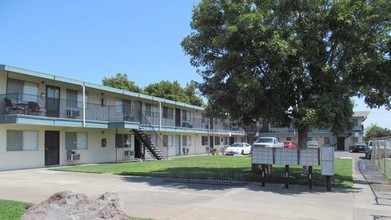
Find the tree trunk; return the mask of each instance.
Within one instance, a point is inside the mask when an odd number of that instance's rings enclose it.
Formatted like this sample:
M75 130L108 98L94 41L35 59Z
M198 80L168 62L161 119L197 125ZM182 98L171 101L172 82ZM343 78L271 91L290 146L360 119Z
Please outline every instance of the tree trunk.
M305 127L298 129L298 148L303 149L307 148L307 144L309 128L310 127L306 126ZM303 174L307 174L308 172L308 168L307 166L303 166L302 172Z
M307 147L306 145L308 137L309 127L307 126L299 129L298 130L298 148L299 148L303 149Z

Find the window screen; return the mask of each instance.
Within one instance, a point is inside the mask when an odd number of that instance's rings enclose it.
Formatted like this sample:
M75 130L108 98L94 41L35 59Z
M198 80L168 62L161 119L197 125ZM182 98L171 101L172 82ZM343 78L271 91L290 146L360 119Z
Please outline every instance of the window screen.
M163 118L172 119L173 119L173 109L168 107L163 107Z
M202 145L208 145L208 137L206 136L202 136Z
M7 130L7 151L34 151L38 150L38 132L36 131L23 131L11 130Z
M87 149L87 133L83 132L66 132L65 139L66 149L69 150L83 149Z

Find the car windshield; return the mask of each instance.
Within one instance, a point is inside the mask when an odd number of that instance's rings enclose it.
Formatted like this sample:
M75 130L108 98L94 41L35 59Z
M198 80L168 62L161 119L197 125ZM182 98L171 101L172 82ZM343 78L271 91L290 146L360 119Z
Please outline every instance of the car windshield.
M233 144L229 146L231 147L243 147L243 144L239 143L233 143Z
M273 139L271 138L260 138L255 142L258 143L273 143Z
M292 142L284 142L284 144L290 144Z
M307 145L317 145L319 144L315 141L309 141L308 140Z

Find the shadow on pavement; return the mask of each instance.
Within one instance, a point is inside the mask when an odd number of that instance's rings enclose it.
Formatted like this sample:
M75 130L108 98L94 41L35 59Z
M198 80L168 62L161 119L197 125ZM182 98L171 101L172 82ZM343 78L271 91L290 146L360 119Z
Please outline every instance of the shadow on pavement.
M261 183L257 182L247 182L243 185L229 185L207 184L192 183L172 182L168 182L166 178L160 177L154 177L132 176L122 176L121 179L126 182L139 183L145 183L151 186L166 188L185 189L201 191L222 191L236 188L240 188L252 191L259 192L269 192L286 195L292 195L314 193L312 194L331 193L348 193L357 192L361 190L361 188L340 188L336 187L332 188L331 192L326 191L326 188L321 186L313 186L313 189L309 189L308 185L289 185L288 189L285 188L285 184L266 183L265 187L261 187Z

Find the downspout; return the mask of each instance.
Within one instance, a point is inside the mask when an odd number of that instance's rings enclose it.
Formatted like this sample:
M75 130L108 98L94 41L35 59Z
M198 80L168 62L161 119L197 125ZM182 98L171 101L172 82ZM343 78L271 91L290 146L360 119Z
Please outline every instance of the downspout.
M159 132L162 128L162 108L161 101L159 101Z
M86 109L86 105L85 101L86 102L85 87L85 83L84 81L82 86L83 90L83 103L82 101L83 106L82 104L83 110L83 120L82 124L83 122L82 126L85 127L86 123L86 113L85 115Z

